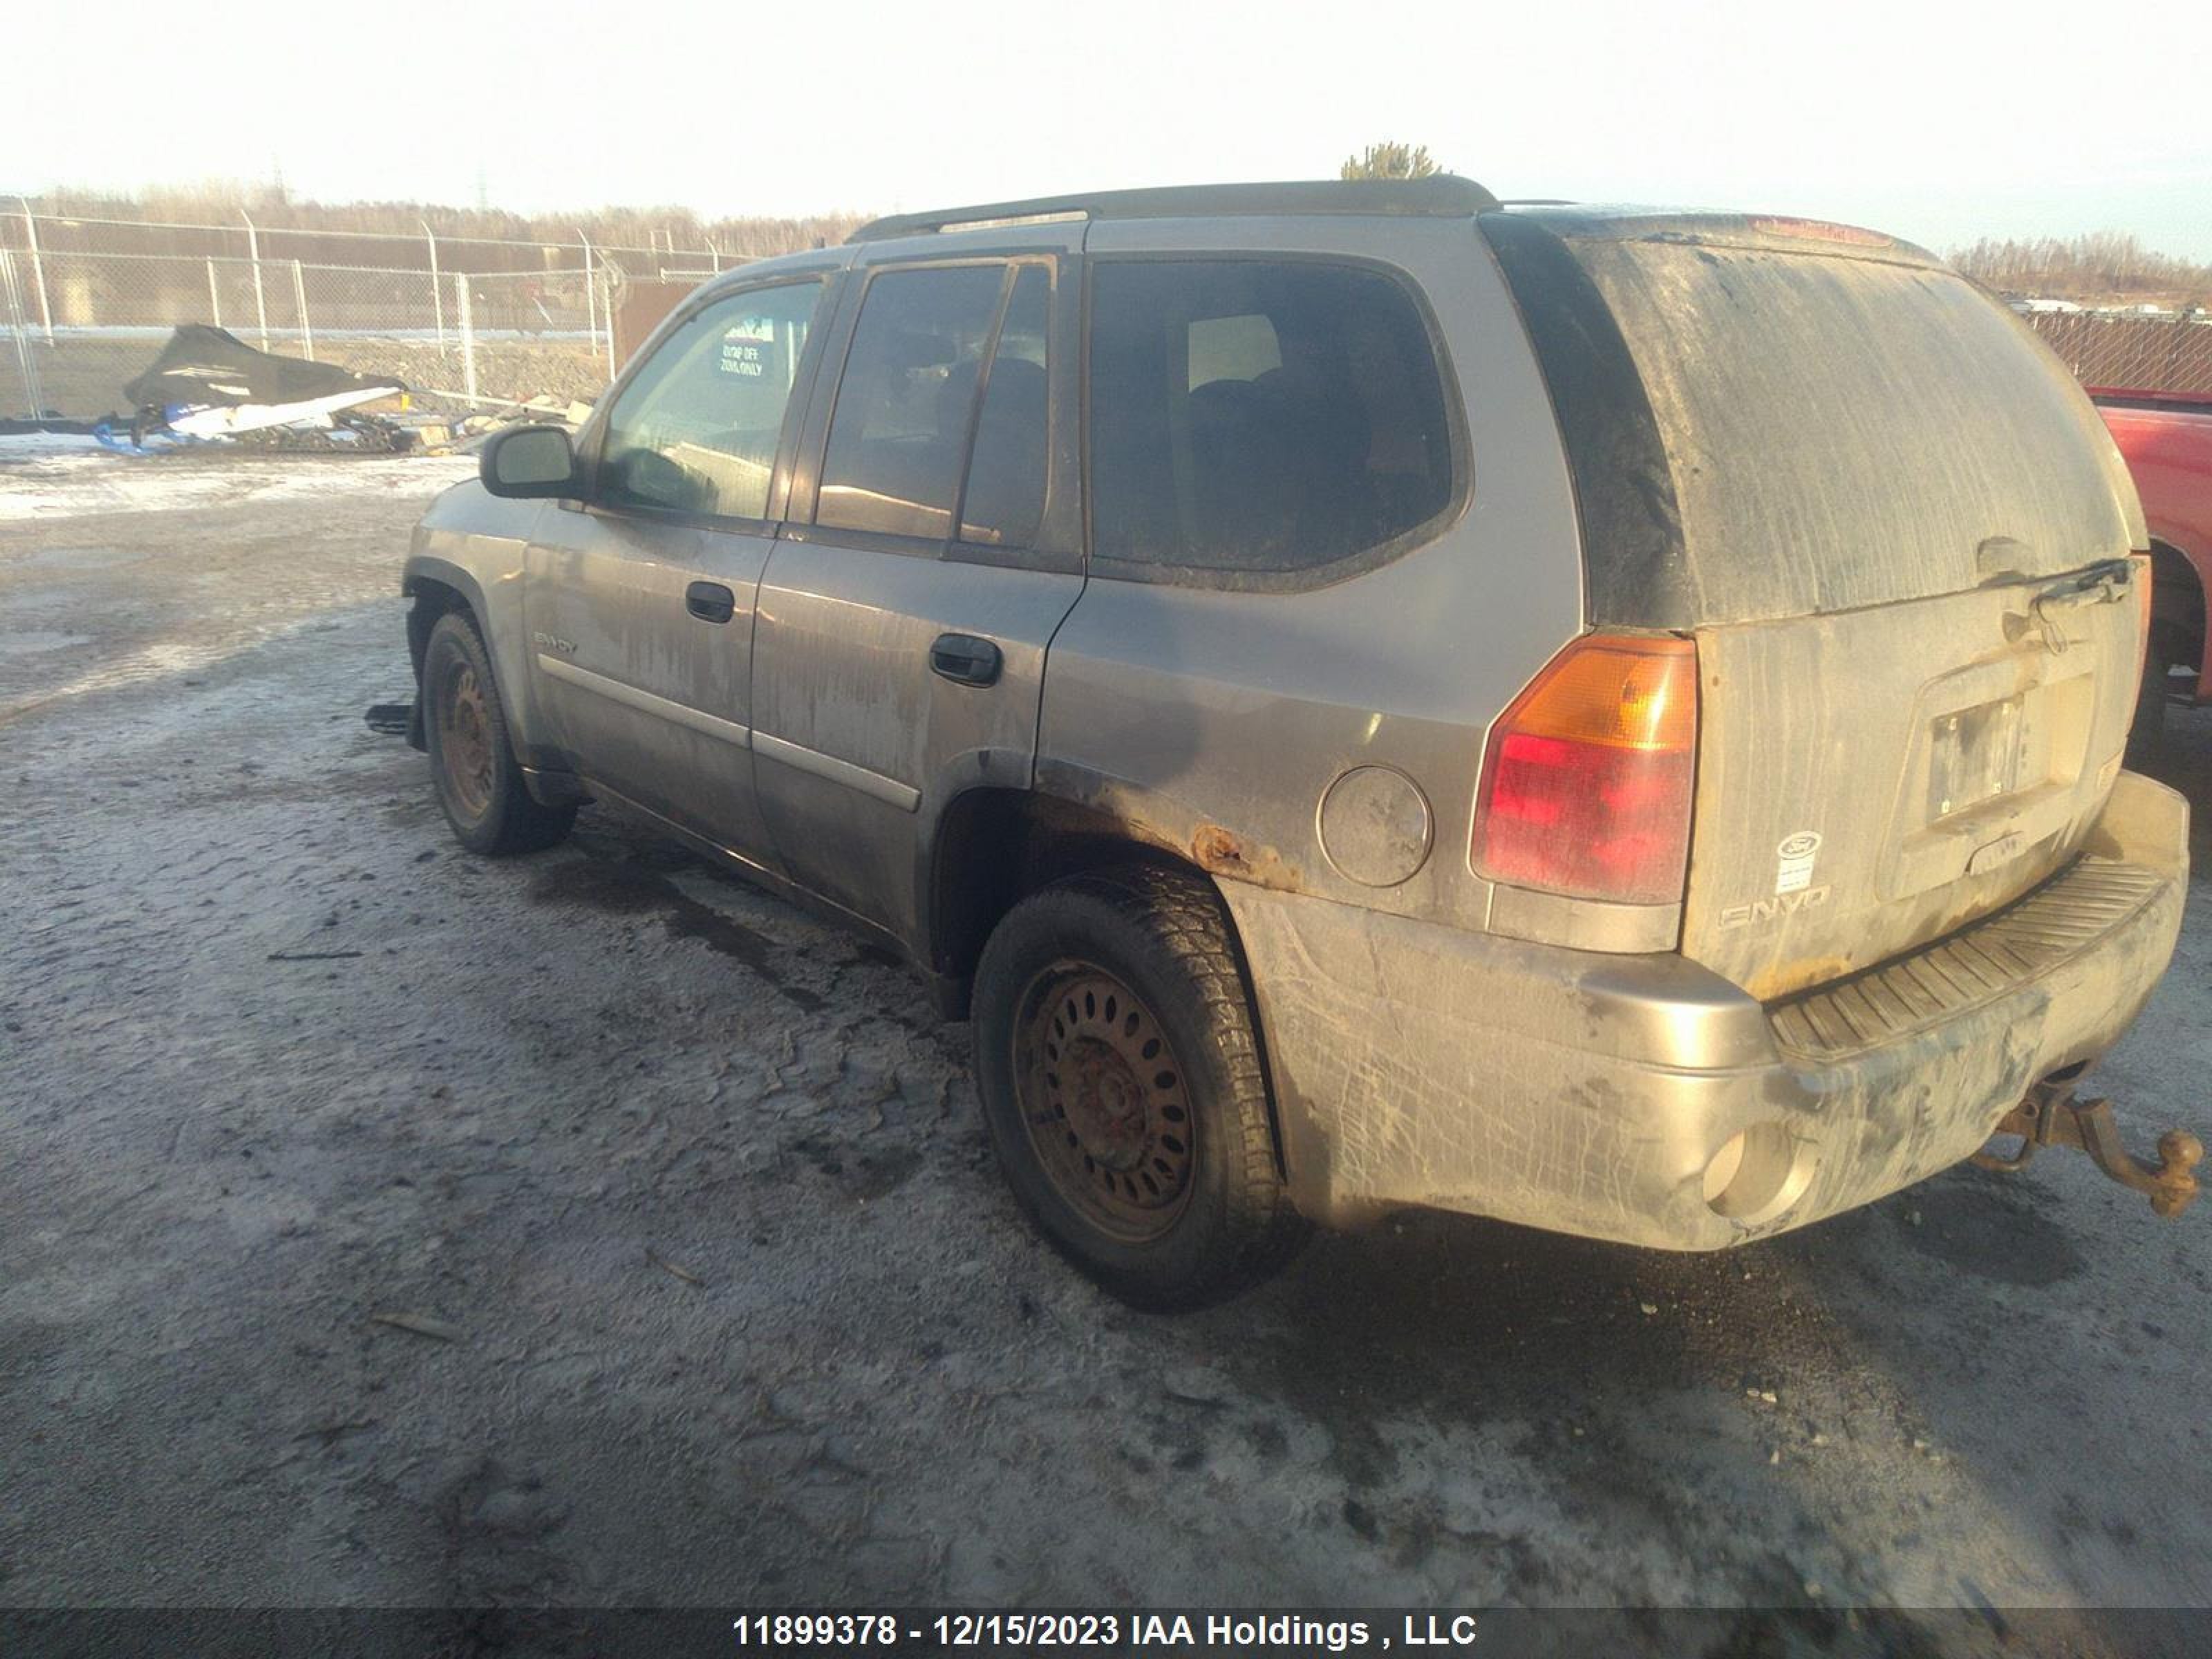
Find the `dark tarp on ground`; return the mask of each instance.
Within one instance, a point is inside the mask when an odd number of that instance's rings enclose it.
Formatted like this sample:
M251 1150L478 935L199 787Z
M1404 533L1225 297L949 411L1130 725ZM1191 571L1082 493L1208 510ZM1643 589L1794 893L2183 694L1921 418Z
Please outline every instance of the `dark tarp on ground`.
M306 401L380 387L405 388L391 376L366 377L332 366L268 353L249 347L222 329L202 325L178 326L154 363L125 387L125 395L136 408L163 408L180 404L203 405L279 404Z

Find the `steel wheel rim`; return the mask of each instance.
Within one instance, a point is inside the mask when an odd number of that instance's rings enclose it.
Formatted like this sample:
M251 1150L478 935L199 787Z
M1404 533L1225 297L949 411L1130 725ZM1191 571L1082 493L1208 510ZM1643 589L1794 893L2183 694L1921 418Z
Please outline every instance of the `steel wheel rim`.
M493 749L486 698L472 665L463 660L448 665L441 679L436 712L441 770L450 799L463 815L471 819L481 818L490 806L493 785Z
M1055 1193L1091 1224L1123 1241L1139 1243L1158 1237L1172 1227L1189 1202L1195 1163L1195 1136L1186 1075L1154 1012L1116 975L1091 963L1065 957L1036 974L1021 997L1013 1033L1016 1101L1036 1160Z

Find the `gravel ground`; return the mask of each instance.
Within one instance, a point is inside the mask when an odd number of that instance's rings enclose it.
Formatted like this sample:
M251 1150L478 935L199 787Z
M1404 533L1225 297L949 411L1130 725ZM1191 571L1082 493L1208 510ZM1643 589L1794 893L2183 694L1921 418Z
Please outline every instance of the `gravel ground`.
M934 1024L919 985L869 950L595 810L564 848L503 864L462 856L434 807L422 758L361 716L410 695L395 580L410 520L465 462L49 456L0 471L0 1604L1553 1603L1858 1609L2196 1607L2212 1600L2203 1469L2212 1407L2212 1212L2165 1224L2079 1158L2052 1153L2017 1178L1965 1170L1788 1238L1719 1256L1665 1256L1425 1213L1316 1244L1282 1279L1234 1305L1179 1320L1141 1317L1094 1293L1022 1225L983 1146L963 1028ZM2197 880L2179 957L2149 1012L2100 1073L2139 1146L2176 1121L2212 1138L2212 890ZM1823 1652L1912 1628L1923 1650L1999 1650L2006 1623L1860 1611L1816 1621ZM2212 817L2212 716L2179 732L2172 772ZM2057 1620L2088 1651L2127 1650L2128 1626L2078 1610Z

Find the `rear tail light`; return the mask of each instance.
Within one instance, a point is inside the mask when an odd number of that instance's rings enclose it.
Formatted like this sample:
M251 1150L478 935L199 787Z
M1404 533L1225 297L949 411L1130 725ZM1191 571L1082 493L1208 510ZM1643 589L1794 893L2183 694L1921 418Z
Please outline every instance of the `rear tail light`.
M1692 803L1697 724L1697 663L1693 642L1670 637L1589 635L1573 641L1547 665L1493 728L1486 750L1470 851L1476 871L1489 879L1578 897L1649 903L1680 901L1684 892Z

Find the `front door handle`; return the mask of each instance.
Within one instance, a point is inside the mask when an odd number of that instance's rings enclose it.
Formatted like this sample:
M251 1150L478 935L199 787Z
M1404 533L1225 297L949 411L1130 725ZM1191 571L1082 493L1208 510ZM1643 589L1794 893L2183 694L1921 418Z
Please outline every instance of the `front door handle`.
M735 598L732 589L720 584L704 581L694 581L686 589L686 608L691 617L713 623L727 623L734 614Z
M996 684L1003 665L1002 652L995 643L987 639L964 634L949 633L939 636L930 649L930 667L935 674L957 684L981 687Z

